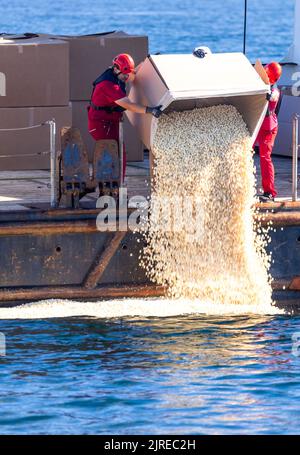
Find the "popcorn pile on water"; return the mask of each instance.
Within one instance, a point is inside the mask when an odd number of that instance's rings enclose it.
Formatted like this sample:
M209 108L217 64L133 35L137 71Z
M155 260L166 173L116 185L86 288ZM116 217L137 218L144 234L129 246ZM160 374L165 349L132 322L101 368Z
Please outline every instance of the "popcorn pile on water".
M141 257L141 262L151 280L160 285L165 285L169 296L175 298L196 298L202 301L227 303L271 304L271 278L269 274L270 259L265 252L265 247L268 241L267 230L254 225L255 180L251 138L242 117L233 106L220 105L211 107L182 112L173 112L160 118L154 142L154 181L151 199L151 215L146 235L148 244Z

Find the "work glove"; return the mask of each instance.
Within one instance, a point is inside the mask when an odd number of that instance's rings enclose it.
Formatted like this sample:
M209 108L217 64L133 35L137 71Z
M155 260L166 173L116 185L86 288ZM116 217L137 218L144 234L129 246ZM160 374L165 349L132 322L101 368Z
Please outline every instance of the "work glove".
M280 95L278 91L275 90L273 91L272 92L267 94L267 100L270 101L277 102L279 101L279 97Z
M161 110L162 105L158 105L160 106L152 107L146 107L146 113L149 113L153 115L154 117L159 118L162 114L163 112Z

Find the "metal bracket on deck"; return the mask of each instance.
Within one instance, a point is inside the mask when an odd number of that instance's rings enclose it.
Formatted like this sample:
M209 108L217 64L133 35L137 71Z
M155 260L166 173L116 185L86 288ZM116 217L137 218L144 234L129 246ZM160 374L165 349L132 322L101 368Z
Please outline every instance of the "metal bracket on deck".
M88 157L87 152L83 143L79 129L66 127L62 129L61 135L62 149L60 167L60 190L61 196L64 200L63 203L68 207L78 208L80 196L85 193L90 181Z
M79 129L70 127L61 128L61 155L57 173L59 177L60 203L66 207L75 208L79 208L79 199L89 192L93 192L99 187L99 196L108 195L118 199L119 189L123 180L123 137L122 122L120 122L120 128L119 145L117 140L100 140L96 142L93 155L93 162L89 164L87 152L80 133ZM89 166L92 166L92 175L90 175Z

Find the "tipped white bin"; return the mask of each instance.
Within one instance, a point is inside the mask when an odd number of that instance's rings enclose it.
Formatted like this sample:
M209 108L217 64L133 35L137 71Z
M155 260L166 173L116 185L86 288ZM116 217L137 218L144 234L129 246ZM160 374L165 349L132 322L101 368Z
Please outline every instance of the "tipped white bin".
M152 55L138 66L136 78L128 95L131 101L150 106L162 105L165 112L189 110L194 108L224 104L234 105L241 114L254 141L265 114L267 107L266 95L269 90L269 86L265 84L246 57L241 53L221 53L208 55L204 58L198 58L191 54ZM157 119L150 115L137 114L127 111L127 115L131 123L137 130L143 142L148 149L152 148L153 140L157 125Z

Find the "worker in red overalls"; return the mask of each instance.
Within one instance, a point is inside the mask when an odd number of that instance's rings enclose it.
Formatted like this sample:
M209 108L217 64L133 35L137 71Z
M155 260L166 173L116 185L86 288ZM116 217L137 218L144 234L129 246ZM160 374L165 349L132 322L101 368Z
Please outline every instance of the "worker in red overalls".
M95 140L111 139L119 142L119 123L122 118L123 112L128 109L133 112L141 114L151 114L157 118L162 114L161 106L153 107L142 106L131 102L126 95L126 82L133 82L135 75L135 62L129 54L120 54L113 59L113 66L109 68L94 81L93 86L93 91L88 109L88 126L89 132ZM125 177L126 161L126 155L124 150L123 174Z
M278 128L278 119L275 111L280 97L280 91L275 85L281 75L282 69L280 64L276 62L273 62L265 66L265 70L268 76L270 84L270 92L267 97L269 103L267 113L257 137L256 142L259 146L260 162L262 180L263 194L259 196L259 200L262 202L274 201L274 199L277 194L274 182L274 168L271 157L272 151Z

